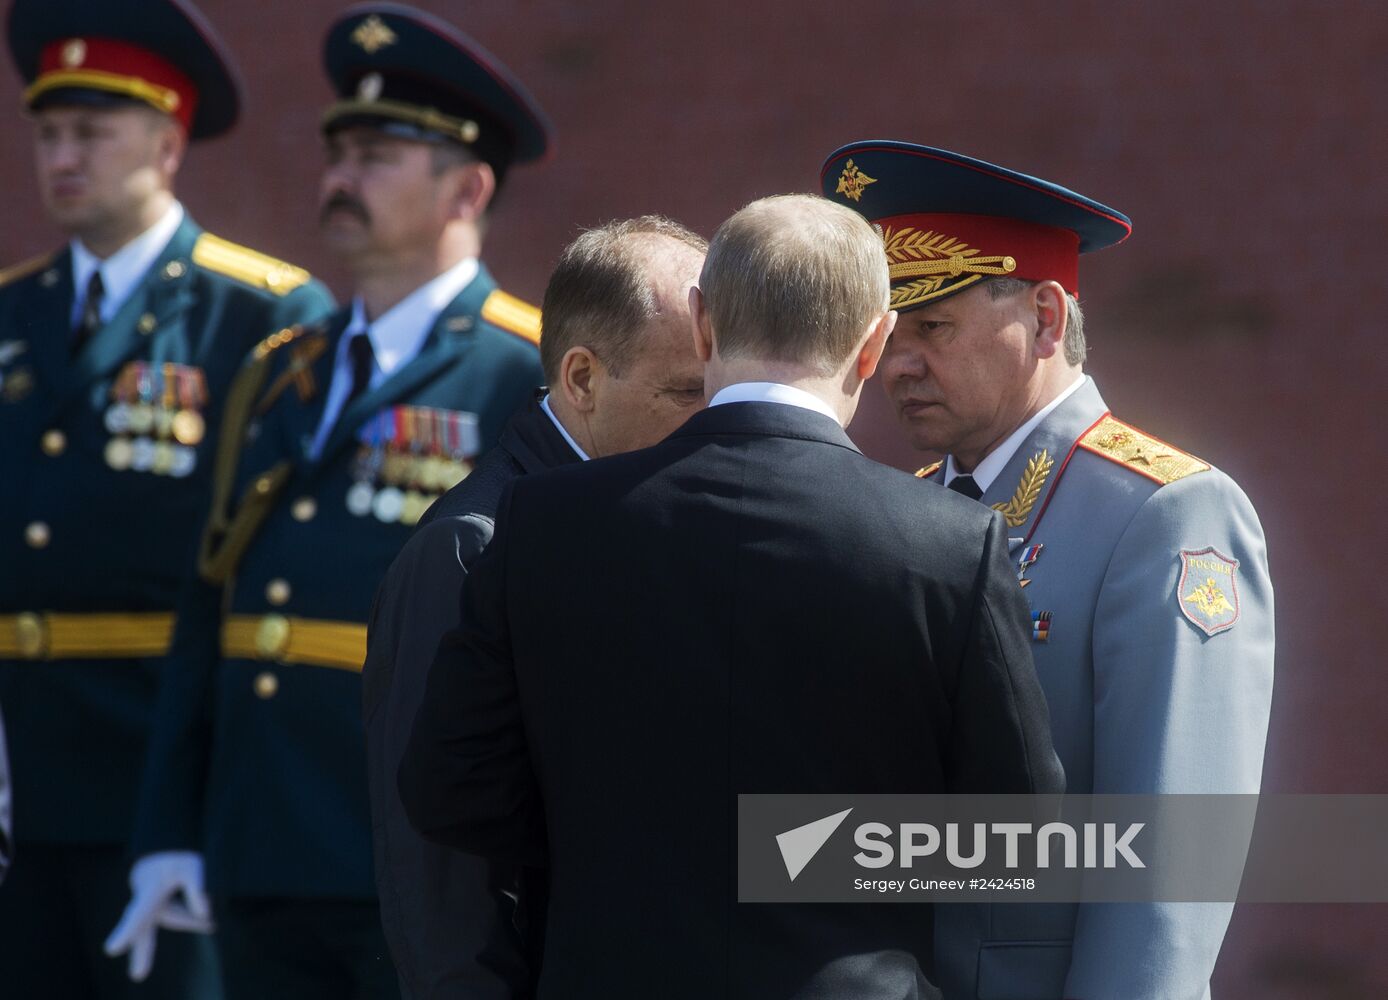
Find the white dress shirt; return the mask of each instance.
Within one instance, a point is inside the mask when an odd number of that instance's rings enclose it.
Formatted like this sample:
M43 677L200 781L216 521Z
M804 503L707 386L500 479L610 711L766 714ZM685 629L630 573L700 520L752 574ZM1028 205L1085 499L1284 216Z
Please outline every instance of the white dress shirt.
M108 323L143 279L149 269L166 248L184 219L184 209L176 200L157 222L104 260L95 256L77 237L70 241L74 288L73 307L70 322L75 328L83 312L88 286L93 272L100 270L103 288L103 297L99 313L102 324Z
M345 405L352 386L352 367L349 344L353 336L365 331L371 343L374 359L367 391L378 387L400 368L416 356L440 314L477 276L479 266L476 258L466 258L418 288L373 321L368 320L363 299L358 295L353 301L351 318L337 345L332 376L321 418L310 449L310 457L317 459Z
M589 461L590 457L570 434L553 412L549 404L549 394L546 394L540 405L542 409L568 444L572 448L582 461Z
M1087 381L1089 377L1082 374L1053 400L1022 425L981 461L971 475L981 491L986 492L1030 434L1048 415L1073 394ZM946 457L944 482L946 486L957 476L965 474L956 466L952 455Z
M839 417L826 401L807 391L793 386L770 382L745 382L726 386L718 391L709 402L709 407L738 402L768 402L799 407L820 413L840 424Z

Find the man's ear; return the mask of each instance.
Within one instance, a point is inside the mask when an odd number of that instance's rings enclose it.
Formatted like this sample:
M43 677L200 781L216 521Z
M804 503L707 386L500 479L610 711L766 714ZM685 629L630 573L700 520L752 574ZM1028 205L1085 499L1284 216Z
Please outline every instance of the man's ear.
M559 389L570 406L577 412L585 414L591 413L595 407L595 381L601 369L601 362L587 347L576 346L569 349L562 358L559 376Z
M158 130L157 151L160 171L172 182L180 167L187 148L187 134L181 124L171 120Z
M496 176L491 166L483 162L471 162L455 167L452 172L455 176L452 206L453 218L475 222L481 220L496 191Z
M689 293L689 306L691 321L691 329L696 355L702 363L707 364L713 356L714 348L713 333L701 290L697 285L691 285Z
M1067 324L1067 294L1061 285L1054 281L1043 281L1034 286L1032 293L1032 301L1037 327L1033 343L1033 354L1040 359L1051 358L1062 350Z
M858 379L864 381L870 379L875 372L888 340L897 322L898 312L890 310L874 321L857 352L855 369Z

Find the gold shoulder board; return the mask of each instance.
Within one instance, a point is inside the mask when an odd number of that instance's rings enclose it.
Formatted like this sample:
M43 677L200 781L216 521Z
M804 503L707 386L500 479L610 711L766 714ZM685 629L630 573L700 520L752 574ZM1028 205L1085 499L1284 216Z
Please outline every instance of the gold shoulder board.
M6 268L0 269L0 287L4 286L36 272L48 264L51 259L51 254L43 254Z
M191 255L194 263L209 270L231 277L244 283L282 296L308 282L312 277L306 270L205 232L198 238Z
M1103 419L1083 436L1078 443L1080 447L1106 458L1160 484L1164 485L1211 468L1209 464L1107 414Z
M493 291L484 302L480 315L484 320L533 344L539 344L541 332L541 314L539 309L498 289Z
M914 475L918 478L928 478L934 475L940 468L943 465L943 461L938 461L916 471Z

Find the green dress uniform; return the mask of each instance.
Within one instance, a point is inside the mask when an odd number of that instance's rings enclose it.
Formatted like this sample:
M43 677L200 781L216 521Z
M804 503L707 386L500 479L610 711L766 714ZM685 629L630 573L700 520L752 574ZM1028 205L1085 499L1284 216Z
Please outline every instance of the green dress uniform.
M157 679L157 660L168 648L175 604L196 544L211 486L212 444L230 384L245 354L266 332L321 316L331 308L330 295L304 271L214 237L186 218L133 293L74 355L70 317L75 293L68 249L19 266L0 276L0 530L0 694L8 725L14 788L17 861L12 882L0 890L0 938L5 939L0 978L24 956L67 956L81 914L82 955L122 980L118 962L93 956L124 904L127 844ZM55 870L80 854L89 884ZM177 951L194 942L178 940L161 962L170 973L178 969ZM61 996L51 982L44 990L19 995Z
M467 475L475 458L496 444L506 422L541 382L538 310L498 290L484 267L461 260L376 317L368 317L362 299L323 324L275 334L256 347L236 383L218 452L216 484L195 578L184 597L171 653L165 665L137 820L136 855L201 850L229 1000L285 996L300 1000L398 996L400 986L381 925L375 887L362 710L366 628L376 587L431 501ZM322 57L336 96L321 120L328 141L349 129L438 148L460 169L489 168L498 185L511 165L542 159L550 147L549 124L519 81L459 30L432 15L392 2L349 7L328 27Z
M129 980L125 961L103 955L103 940L122 913L129 867L127 851L160 658L168 649L174 613L209 500L212 449L230 385L246 352L268 333L328 314L332 297L303 270L206 233L173 205L160 220L102 261L78 244L0 272L0 686L8 728L14 781L15 866L0 896L0 992L21 997L216 997L216 960L207 937L171 933L152 976L139 985ZM202 15L187 0L17 0L9 8L6 36L30 112L62 134L77 126L133 107L166 115L193 143L228 132L239 117L240 89L230 55ZM109 210L107 187L126 180L95 173L76 195L100 213Z
M200 554L200 578L185 595L163 681L142 793L135 847L137 854L190 849L203 851L230 991L256 995L331 996L333 980L293 966L331 926L339 927L337 948L361 996L395 991L395 975L378 924L361 712L366 626L376 586L431 500L467 473L475 456L495 444L508 417L526 402L542 379L538 356L538 311L504 294L483 269L437 317L416 355L344 407L316 454L313 445L351 311L345 309L325 324L275 334L257 347L237 380L220 450L213 507ZM245 940L251 930L270 939Z

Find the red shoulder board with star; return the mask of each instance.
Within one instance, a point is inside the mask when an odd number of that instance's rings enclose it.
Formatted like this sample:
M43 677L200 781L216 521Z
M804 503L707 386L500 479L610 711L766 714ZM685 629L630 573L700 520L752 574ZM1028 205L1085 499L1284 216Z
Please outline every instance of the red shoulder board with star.
M1158 483L1164 485L1211 468L1209 464L1107 414L1077 441L1078 447L1104 457Z

